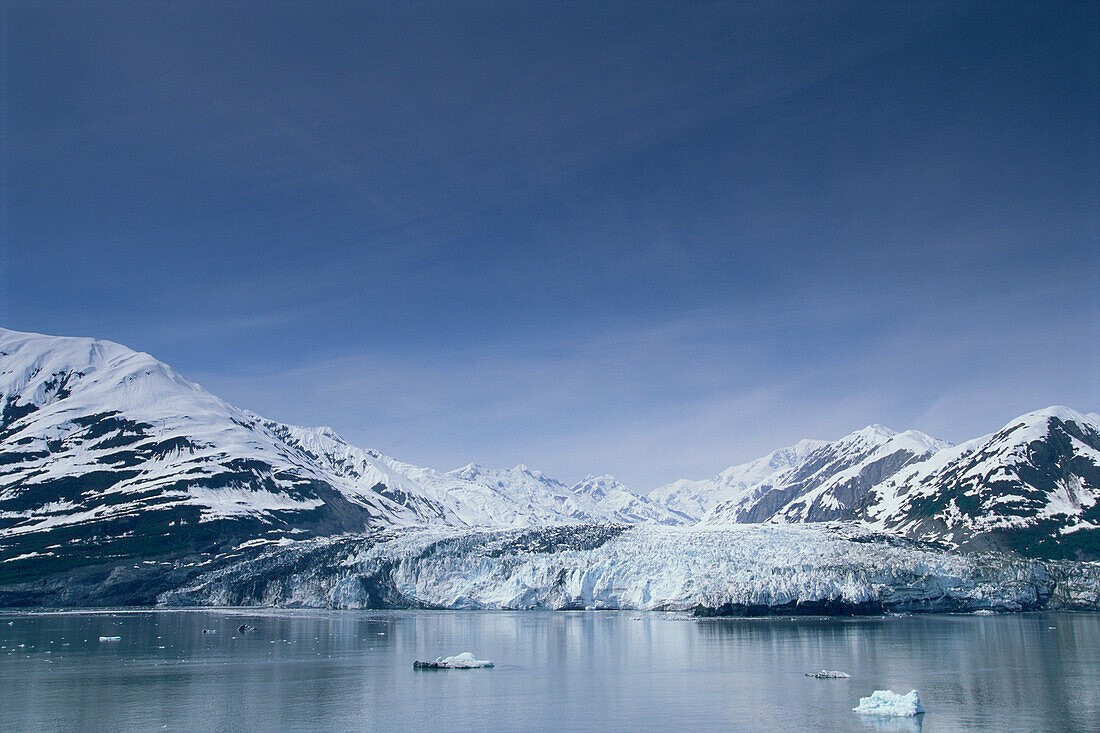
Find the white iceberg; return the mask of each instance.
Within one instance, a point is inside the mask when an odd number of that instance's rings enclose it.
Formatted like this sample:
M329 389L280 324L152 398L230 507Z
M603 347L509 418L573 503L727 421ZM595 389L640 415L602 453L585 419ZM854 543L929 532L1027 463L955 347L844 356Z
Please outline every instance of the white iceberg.
M845 672L837 670L827 670L823 669L813 673L806 673L806 677L812 677L820 679L839 679L850 678L851 675Z
M925 711L920 702L918 693L915 689L904 695L888 690L876 690L868 697L862 697L858 706L852 709L857 713L899 717L909 717L924 713Z
M414 668L435 669L463 669L493 667L494 663L488 660L478 660L472 652L464 652L457 655L446 657L439 657L432 661L414 661Z
M121 636L100 636L99 639L100 642L117 642L121 641Z

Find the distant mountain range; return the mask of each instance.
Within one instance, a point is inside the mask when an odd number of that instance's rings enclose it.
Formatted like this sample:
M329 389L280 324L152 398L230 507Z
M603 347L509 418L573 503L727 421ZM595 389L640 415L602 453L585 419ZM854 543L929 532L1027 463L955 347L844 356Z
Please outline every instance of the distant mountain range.
M1100 418L1057 406L1023 415L996 433L955 446L915 431L897 433L875 424L832 442L806 440L703 481L681 480L641 495L607 476L589 477L572 487L528 468L486 469L474 464L445 473L406 464L377 452L353 447L329 429L287 426L226 404L152 357L103 340L43 336L0 329L0 587L135 562L164 565L189 578L185 557L198 564L252 542L290 542L401 527L515 528L581 524L652 524L715 527L749 523L788 524L849 521L873 531L948 549L1005 551L1036 558L1100 559Z
M997 432L954 446L916 431L897 433L875 424L833 442L804 441L744 465L733 467L706 481L676 481L649 494L655 502L698 519L700 525L711 526L761 522L786 523L857 520L874 529L955 548L1013 550L1025 556L1100 559L1100 416L1056 406L1022 415Z

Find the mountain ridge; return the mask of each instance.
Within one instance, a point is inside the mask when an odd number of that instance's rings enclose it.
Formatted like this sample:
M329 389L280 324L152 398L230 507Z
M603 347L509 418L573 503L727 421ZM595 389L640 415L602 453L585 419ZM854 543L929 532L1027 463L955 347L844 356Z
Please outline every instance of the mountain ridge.
M1100 426L1097 415L1054 406L1020 416L996 432L955 446L915 431L897 432L874 423L833 441L804 440L700 481L682 479L641 495L607 475L591 475L570 486L524 464L495 470L474 463L446 472L408 464L374 450L354 447L330 428L290 426L229 405L149 355L112 342L78 337L54 337L0 329L0 586L75 573L93 579L124 571L150 582L162 561L173 583L252 544L294 542L358 532L421 527L518 529L591 524L695 525L701 530L745 523L772 525L853 522L881 534L963 551L984 550L1080 560L1100 558ZM133 563L152 563L147 572Z

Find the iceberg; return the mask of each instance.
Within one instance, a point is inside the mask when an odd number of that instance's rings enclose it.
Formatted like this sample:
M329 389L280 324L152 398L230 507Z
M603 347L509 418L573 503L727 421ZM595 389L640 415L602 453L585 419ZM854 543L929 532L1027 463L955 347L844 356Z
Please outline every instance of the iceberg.
M888 690L876 690L868 697L862 697L858 706L853 709L856 713L898 717L909 717L924 713L925 711L920 702L918 693L915 689L904 695Z
M99 642L117 642L121 641L121 636L99 636Z
M850 678L851 675L845 672L836 670L823 670L825 669L812 673L806 673L806 677L812 677L820 679L841 679Z
M414 669L464 669L494 667L494 662L487 660L478 660L472 652L464 652L457 655L446 657L439 657L431 661L414 661Z

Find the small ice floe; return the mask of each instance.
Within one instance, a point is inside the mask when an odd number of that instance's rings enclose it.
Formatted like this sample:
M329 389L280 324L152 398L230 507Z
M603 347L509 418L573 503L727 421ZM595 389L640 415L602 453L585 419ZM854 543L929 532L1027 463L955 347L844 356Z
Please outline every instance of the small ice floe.
M918 693L915 689L904 695L888 690L875 690L870 697L860 697L860 704L852 710L858 713L884 716L909 717L924 713L925 711L920 702Z
M1049 625L1048 630L1056 630L1056 627L1052 626L1050 626Z
M117 642L121 641L122 636L99 636L99 642Z
M464 652L457 655L448 657L440 657L432 661L414 661L414 669L464 669L494 667L494 662L487 660L478 660L473 653L468 652Z
M214 629L210 629L204 628L201 630L203 635L204 634L216 634L218 630Z
M973 615L986 616L990 616L995 615L995 612L989 609L981 609L973 612Z
M822 670L812 673L806 673L805 676L821 679L841 679L850 678L851 675L845 672L836 670Z
M242 624L236 629L240 633L244 633L251 632L256 630L256 628L250 625L246 624Z

